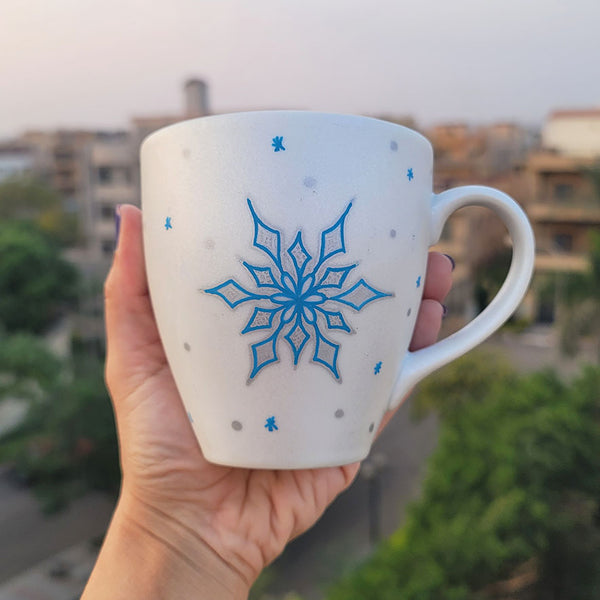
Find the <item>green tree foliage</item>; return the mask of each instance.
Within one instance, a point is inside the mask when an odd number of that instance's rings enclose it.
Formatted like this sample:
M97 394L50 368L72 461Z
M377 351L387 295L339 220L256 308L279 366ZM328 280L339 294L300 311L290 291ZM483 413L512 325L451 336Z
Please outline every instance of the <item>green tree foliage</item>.
M101 361L89 359L62 362L45 349L38 340L30 336L21 335L0 340L0 383L0 402L9 397L18 397L28 404L27 416L20 426L0 439L0 461L12 464L14 471L33 488L48 511L60 507L72 497L89 489L98 489L117 494L120 478L116 433L112 410L103 380L103 370Z
M335 586L328 600L429 600L480 600L496 598L572 600L596 599L600 583L600 369L589 368L572 384L564 384L551 371L526 376L495 374L492 360L471 354L434 377L421 389L417 402L423 410L440 408L442 418L439 445L431 459L421 498L409 511L406 524L359 569ZM469 373L464 402L460 397L457 373Z
M478 312L483 311L497 293L505 280L508 273L512 258L512 249L505 249L499 251L491 256L485 261L477 266L473 274L475 289L475 300Z
M0 223L0 328L10 333L21 331L39 333L53 323L67 305L75 301L77 274L74 267L61 258L58 248L50 243L43 235L26 223Z
M590 243L589 268L585 273L564 275L563 296L564 306L560 318L561 348L568 355L575 355L579 348L579 342L582 337L593 337L596 341L598 356L600 361L600 232L590 232Z
M78 226L76 212L65 210L65 203L62 197L56 192L35 179L20 177L7 179L0 183L0 221L13 221L31 223L42 232L63 246L72 245L78 241Z

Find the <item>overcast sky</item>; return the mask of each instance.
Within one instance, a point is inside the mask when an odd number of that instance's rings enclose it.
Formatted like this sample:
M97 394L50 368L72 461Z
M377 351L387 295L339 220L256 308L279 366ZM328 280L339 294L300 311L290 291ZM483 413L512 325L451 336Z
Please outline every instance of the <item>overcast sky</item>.
M600 0L319 0L0 0L0 138L16 134L27 128L84 127L124 128L133 115L180 113L182 106L182 82L191 75L206 79L210 86L210 100L213 112L262 108L297 108L350 113L412 115L421 126L452 119L478 123L511 119L527 124L540 124L551 109L600 106Z

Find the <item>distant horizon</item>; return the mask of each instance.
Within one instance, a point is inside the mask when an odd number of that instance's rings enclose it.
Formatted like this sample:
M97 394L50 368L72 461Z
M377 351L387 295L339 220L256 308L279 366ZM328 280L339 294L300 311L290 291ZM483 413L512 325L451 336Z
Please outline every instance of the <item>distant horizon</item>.
M0 9L0 80L4 83L0 101L0 138L13 138L27 130L85 129L90 130L127 130L134 115L179 114L183 105L182 83L193 75L208 82L210 108L214 114L274 108L379 116L411 117L420 128L455 122L478 126L506 121L538 130L554 110L600 108L600 79L598 74L600 6L599 0L487 0L420 1L409 5L391 0L379 0L375 5L358 0L261 0L256 4L240 0L172 0L168 3L143 3L139 0L52 0L2 0Z
M473 129L489 127L502 124L509 124L518 126L531 131L540 131L550 116L558 111L571 111L600 110L600 106L582 106L580 107L557 107L535 120L525 121L501 116L485 119L448 118L426 122L422 122L413 115L399 112L395 113L390 111L354 113L342 112L337 114L352 114L385 120L412 121L416 129L427 130L440 126L463 125ZM165 110L157 112L136 112L127 120L121 123L93 123L88 121L64 123L43 126L32 124L7 135L0 132L0 141L5 143L19 138L26 133L37 132L77 131L119 133L131 131L134 119L172 117L186 119L183 112ZM281 110L286 111L335 112L335 111L320 110L297 107L242 107L237 109L211 110L206 117L232 113Z

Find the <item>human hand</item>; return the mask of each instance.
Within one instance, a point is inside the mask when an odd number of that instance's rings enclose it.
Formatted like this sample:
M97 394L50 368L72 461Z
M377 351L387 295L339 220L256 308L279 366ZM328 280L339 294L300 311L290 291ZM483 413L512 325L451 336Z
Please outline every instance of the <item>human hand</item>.
M151 307L143 258L141 212L132 206L122 206L119 244L105 288L106 302L107 350L106 379L113 401L119 434L123 480L120 500L111 529L119 530L107 542L95 571L107 569L112 556L111 577L120 566L114 560L120 539L126 538L131 551L124 560L140 553L140 562L154 565L153 571L160 581L162 592L158 595L156 579L145 591L141 582L132 589L145 598L168 598L171 587L166 578L179 578L192 587L207 589L207 577L217 597L245 598L251 585L263 568L281 553L288 542L314 524L334 498L352 482L359 468L359 463L338 467L304 470L277 471L240 469L211 464L205 460L186 415L164 353ZM443 312L442 302L451 286L452 262L442 254L430 253L423 297L410 349L418 349L434 342L440 329ZM83 598L91 600L100 583L100 577L93 575Z

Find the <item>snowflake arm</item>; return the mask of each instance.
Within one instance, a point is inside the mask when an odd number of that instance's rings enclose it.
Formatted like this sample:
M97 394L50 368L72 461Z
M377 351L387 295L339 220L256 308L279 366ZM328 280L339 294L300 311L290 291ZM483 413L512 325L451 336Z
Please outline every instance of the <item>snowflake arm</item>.
M245 334L253 331L265 329L271 329L275 315L279 312L283 310L283 307L272 309L267 309L259 307L255 307L253 312L246 326L241 333Z
M341 289L351 270L355 268L357 264L344 267L328 267L319 281L318 286L320 288L334 288Z
M298 280L301 279L307 264L312 258L303 245L301 232L298 232L294 241L287 251L293 261Z
M254 224L254 236L253 245L267 254L273 261L281 272L283 269L281 259L281 245L280 232L277 230L268 226L259 218L254 209L250 199L246 199L251 212Z
M331 297L330 300L340 302L349 306L355 310L358 311L362 310L368 303L381 298L393 296L393 294L382 292L367 284L365 280L362 277L357 283L348 290L344 292Z
M241 303L253 300L269 299L269 296L261 295L253 293L245 289L233 279L229 279L223 283L212 288L204 290L205 293L212 294L220 297L233 309L237 307Z
M245 261L241 264L250 272L256 283L257 287L262 288L266 287L271 288L276 288L281 290L282 288L275 278L270 267L260 267L251 265Z
M316 306L315 309L324 316L327 324L328 329L336 329L344 331L348 333L354 333L352 329L348 324L344 318L343 314L339 311L328 311L320 307Z
M352 206L350 202L347 208L334 225L322 232L321 237L321 244L318 264L315 268L314 272L326 261L337 253L345 253L345 237L344 230L345 220L349 211Z
M314 327L315 334L316 338L315 349L313 357L313 362L319 363L331 372L338 382L340 378L337 365L337 361L340 345L332 342L325 338L319 331L318 327Z
M279 358L277 354L277 342L284 322L281 322L273 334L264 340L251 345L252 366L252 370L249 376L249 381L251 381L262 369L268 365L279 361Z

